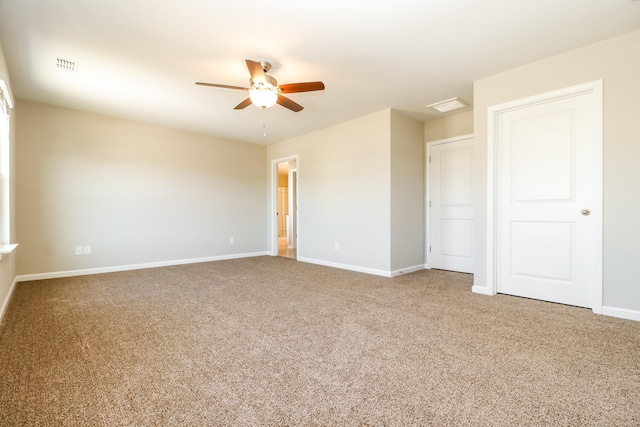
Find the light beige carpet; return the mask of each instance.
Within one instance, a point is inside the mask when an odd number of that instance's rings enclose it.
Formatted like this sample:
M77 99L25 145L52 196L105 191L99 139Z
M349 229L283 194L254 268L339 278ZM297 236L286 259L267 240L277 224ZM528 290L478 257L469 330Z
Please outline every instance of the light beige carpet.
M42 281L18 283L0 329L0 425L5 426L407 426L640 426L640 323L595 315L589 310L500 295L493 297L471 294L472 276L440 271L423 271L391 279L302 263L276 256L244 259Z

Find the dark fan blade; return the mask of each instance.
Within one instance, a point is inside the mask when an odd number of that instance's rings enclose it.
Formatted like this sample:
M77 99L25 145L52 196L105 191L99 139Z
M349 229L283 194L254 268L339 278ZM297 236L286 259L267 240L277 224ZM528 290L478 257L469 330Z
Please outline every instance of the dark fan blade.
M279 94L276 102L280 105L292 111L297 112L301 111L303 108L302 106L296 103L290 99L285 97Z
M252 102L250 98L247 98L235 107L233 108L236 110L238 110L243 109L252 104Z
M200 82L196 82L195 84L198 85L215 87L231 89L244 90L249 90L246 88L236 86L226 85L217 84Z
M266 83L266 79L264 71L261 64L258 62L246 59L246 63L251 75L251 77L254 83Z
M323 82L306 82L304 83L285 84L279 86L281 93L294 93L316 91L325 89Z

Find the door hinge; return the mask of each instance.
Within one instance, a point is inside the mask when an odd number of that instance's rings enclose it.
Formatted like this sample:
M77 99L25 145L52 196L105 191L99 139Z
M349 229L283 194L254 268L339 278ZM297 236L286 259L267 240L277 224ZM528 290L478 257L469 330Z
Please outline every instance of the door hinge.
M429 252L431 252L431 246L429 246Z
M429 209L431 206L431 201L429 201Z
M428 159L429 163L431 163L431 157L430 155Z

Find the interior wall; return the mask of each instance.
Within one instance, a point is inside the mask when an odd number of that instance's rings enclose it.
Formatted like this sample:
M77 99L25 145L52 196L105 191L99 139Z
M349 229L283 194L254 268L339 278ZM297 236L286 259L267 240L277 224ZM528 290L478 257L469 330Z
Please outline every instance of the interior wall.
M424 123L406 116L392 109L391 114L391 151L390 155L391 173L390 177L391 181L390 203L391 211L391 244L390 251L392 271L411 269L424 268L425 260L425 166Z
M637 185L640 180L640 169L637 164L640 157L640 107L638 101L640 88L640 30L639 30L476 81L474 85L475 111L474 117L475 137L475 194L476 218L474 256L476 263L475 286L486 287L486 242L487 108L494 105L603 78L604 137L603 170L604 175L603 250L604 290L603 301L605 308L617 310L617 315L628 311L640 314L640 289L637 272L635 267L640 256L640 226L637 220L637 213L640 209Z
M19 249L18 274L24 275L228 256L266 252L267 207L265 188L267 173L264 167L267 147L230 141L73 110L24 101L19 101L16 107L17 163L17 204ZM91 255L74 255L77 245L91 245Z
M473 110L455 114L448 114L439 119L429 121L424 124L425 141L430 142L474 133L474 112Z
M273 160L298 154L298 260L382 273L389 272L390 266L389 248L390 244L390 110L386 109L375 113L275 144L267 146L268 168ZM337 242L339 250L334 249Z
M6 255L0 261L0 320L8 301L12 286L16 280L17 270L16 262L18 250ZM16 230L15 189L15 157L15 132L11 131L15 128L15 115L12 115L10 129L10 151L11 155L10 164L10 193L9 197L10 201L10 226L11 244L16 242ZM9 91L11 91L10 79L3 51L0 44L0 79L4 80L8 86Z

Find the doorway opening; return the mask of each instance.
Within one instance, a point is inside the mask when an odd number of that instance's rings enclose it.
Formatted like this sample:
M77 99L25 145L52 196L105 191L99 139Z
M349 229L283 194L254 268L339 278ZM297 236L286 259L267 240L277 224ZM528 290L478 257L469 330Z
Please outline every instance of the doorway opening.
M271 254L288 258L297 259L297 157L274 160L272 172L274 175L273 183L274 211L275 223L273 229L273 249Z

